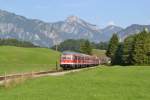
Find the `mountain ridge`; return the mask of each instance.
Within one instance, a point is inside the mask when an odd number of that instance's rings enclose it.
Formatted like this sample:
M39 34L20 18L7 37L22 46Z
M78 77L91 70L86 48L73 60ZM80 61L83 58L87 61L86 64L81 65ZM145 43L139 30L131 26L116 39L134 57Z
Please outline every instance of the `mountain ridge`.
M128 27L124 29L118 26L113 25L107 26L104 28L99 28L98 26L85 21L76 16L71 16L67 17L64 21L59 21L51 23L36 19L30 19L23 16L17 15L15 13L11 13L3 10L0 10L0 38L14 38L20 40L27 41L32 43L35 45L43 47L50 47L53 45L55 45L67 39L88 39L93 42L108 41L111 37L113 33L118 33L120 38L123 38L132 33L129 32L135 32L135 29L140 29L141 32L141 27L145 27L143 26L139 26L135 28L131 28L131 29Z
M150 25L141 25L137 24L133 24L129 26L122 30L118 32L119 37L123 40L128 36L130 35L137 34L142 31L146 28L147 28L149 32L150 30Z

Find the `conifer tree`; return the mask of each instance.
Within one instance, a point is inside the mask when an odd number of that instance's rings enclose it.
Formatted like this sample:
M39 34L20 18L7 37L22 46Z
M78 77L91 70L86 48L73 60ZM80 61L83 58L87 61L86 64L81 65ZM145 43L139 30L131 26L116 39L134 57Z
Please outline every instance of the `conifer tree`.
M121 42L118 46L118 47L115 54L115 59L113 63L113 64L122 65L123 62L122 58L123 50L123 44Z
M132 36L128 36L124 41L123 45L122 58L122 64L125 65L130 65L132 60L131 54L132 54L133 45L134 37L137 35L130 35Z
M115 61L115 57L116 51L117 49L119 44L119 40L117 34L113 34L113 35L110 40L109 43L108 48L106 54L107 56L111 58L111 62L113 65Z
M92 47L89 41L87 40L82 44L80 46L80 51L83 53L91 55L92 51Z
M135 37L134 42L132 54L132 60L133 58L132 63L132 64L137 65L145 65L149 64L149 54L148 56L150 49L150 33L145 30L144 31L140 33Z

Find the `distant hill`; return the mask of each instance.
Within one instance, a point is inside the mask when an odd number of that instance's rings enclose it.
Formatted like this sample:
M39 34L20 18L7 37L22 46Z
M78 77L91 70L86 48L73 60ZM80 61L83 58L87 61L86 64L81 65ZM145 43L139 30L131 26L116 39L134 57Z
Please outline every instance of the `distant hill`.
M147 28L149 32L150 30L150 25L142 25L134 24L124 29L119 32L118 31L118 35L119 35L121 40L123 40L128 36L134 34L136 34L144 30L144 28Z
M38 47L29 42L25 41L21 41L14 39L0 39L0 46L10 46L23 47Z
M110 25L101 30L102 35L101 36L101 41L108 41L114 33L121 32L119 31L123 30L123 28L113 25Z
M74 16L69 16L66 20L53 23L47 23L40 20L34 19L29 19L25 17L17 15L16 14L1 10L0 11L0 38L13 38L25 41L27 41L31 42L36 45L44 47L49 47L55 44L65 40L68 39L88 39L94 42L104 41L108 41L112 34L113 33L122 30L122 28L115 26L109 26L103 29L101 29L97 26L89 23L83 20L78 17Z
M31 72L31 71L48 70L55 68L56 61L58 61L60 56L60 53L52 50L51 49L41 48L26 48L10 46L0 46L0 75L6 73L4 72L9 73L24 72L28 71Z
M125 29L122 28L118 26L113 25L107 26L104 28L100 28L96 25L90 24L92 23L87 22L80 18L76 16L70 16L63 21L53 22L55 23L50 23L35 19L29 19L25 17L12 13L2 10L0 10L0 38L14 38L23 41L27 41L32 43L35 45L43 47L50 47L63 41L67 39L88 39L93 42L97 42L95 43L102 41L104 42L109 41L109 40L113 33L118 33L121 39L123 39L127 36L134 33L141 31L143 28L144 27L148 27L149 30L150 28L150 26L148 25L135 25L135 24L130 26Z

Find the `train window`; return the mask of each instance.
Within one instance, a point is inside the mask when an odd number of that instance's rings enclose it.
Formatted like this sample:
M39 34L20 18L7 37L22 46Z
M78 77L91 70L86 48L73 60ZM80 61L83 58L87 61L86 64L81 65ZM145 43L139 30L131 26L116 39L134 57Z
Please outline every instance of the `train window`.
M66 59L66 57L62 57L62 59Z
M76 60L79 58L76 56L75 55L73 59Z
M72 56L62 56L61 59L68 60L72 59Z
M82 57L78 57L78 60L82 59L80 58Z
M84 57L81 57L81 60L84 60Z
M74 56L73 59L76 60L83 60L86 59L82 56Z
M80 60L82 60L82 57L80 56L77 58Z
M71 59L71 56L67 56L66 59L69 59L67 60Z

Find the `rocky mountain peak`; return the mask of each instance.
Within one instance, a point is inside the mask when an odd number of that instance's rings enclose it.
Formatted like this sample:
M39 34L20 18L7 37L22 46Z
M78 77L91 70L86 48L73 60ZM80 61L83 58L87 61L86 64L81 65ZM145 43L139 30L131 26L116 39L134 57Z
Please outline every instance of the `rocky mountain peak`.
M60 42L65 40L68 39L88 39L93 42L106 41L108 41L112 35L112 33L120 32L118 31L122 30L122 28L112 25L109 26L103 29L101 29L96 25L90 23L84 20L79 17L75 16L71 16L67 17L65 21L60 21L53 23L47 23L40 20L30 19L27 18L23 16L17 15L16 14L1 10L0 11L0 38L13 38L25 41L27 41L31 42L36 45L43 47L49 47L53 45L57 42L60 41Z
M109 31L113 30L117 32L122 30L124 28L122 28L118 26L112 25L110 25L102 29L102 31Z
M66 22L71 22L69 23L76 22L79 20L79 17L75 16L69 16L68 18L67 16Z
M9 14L9 13L3 10L0 10L0 16L4 16L8 14Z

